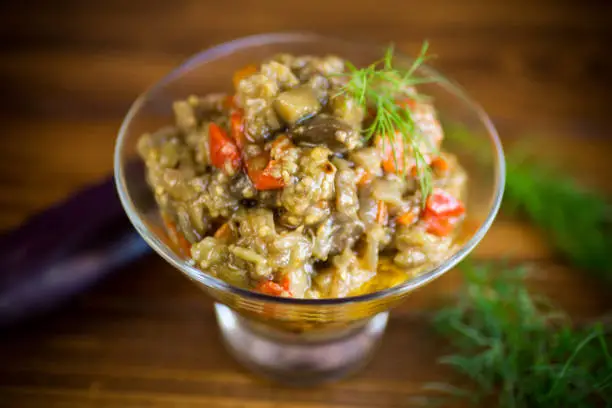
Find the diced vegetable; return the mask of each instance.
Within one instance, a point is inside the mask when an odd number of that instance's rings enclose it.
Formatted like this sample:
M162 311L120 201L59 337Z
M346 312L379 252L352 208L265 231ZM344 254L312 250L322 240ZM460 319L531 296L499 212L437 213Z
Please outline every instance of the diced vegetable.
M222 264L225 262L228 253L227 246L219 242L216 238L210 237L206 237L201 241L193 245L191 249L191 255L193 258L202 269L206 270Z
M212 122L209 125L209 143L211 163L218 168L229 174L233 174L239 170L241 165L241 160L238 148L234 142L227 135L224 130L219 127L216 123Z
M400 179L385 179L379 178L372 182L372 195L376 200L381 201L393 206L400 206L405 202L402 198L403 189L403 185Z
M396 133L392 144L389 137L382 137L379 135L376 136L375 143L380 152L381 152L383 169L388 173L403 174L406 166L404 142L403 137L400 133Z
M455 229L457 218L455 217L438 217L430 215L426 215L423 219L424 223L426 227L426 231L431 234L441 237L447 236L449 234Z
M388 212L387 207L384 201L383 202L382 200L377 202L377 208L376 221L377 223L382 225L386 225L388 221Z
M174 219L176 226L176 228L188 242L193 243L199 241L202 237L199 232L203 233L206 231L206 226L202 219L197 220L197 217L202 215L201 207L187 205L181 202L174 202L172 206L175 214ZM197 223L200 223L200 227L203 227L198 232Z
M376 222L376 215L378 210L377 201L373 196L372 191L371 184L360 187L359 190L359 210L358 212L359 218L365 225L370 226Z
M384 227L381 225L375 225L366 231L365 247L363 251L362 258L366 268L372 272L376 272L379 259L379 254L385 235Z
M235 72L233 78L233 83L236 89L237 88L238 88L240 81L245 78L256 73L258 68L256 64L250 64Z
M301 120L314 115L320 111L321 105L311 87L299 87L280 93L274 101L274 107L276 112L283 121L289 125L294 125Z
M214 238L224 242L229 240L231 238L232 234L231 227L230 229L229 223L225 222L222 226L218 228L214 235Z
M463 214L465 210L462 202L442 189L436 188L427 199L425 212L433 215L442 216L458 216Z
M438 156L431 161L431 167L436 171L440 173L443 173L449 170L449 166L448 162L443 158L444 157Z
M181 252L186 256L191 257L191 244L177 228L175 223L165 216L162 216L163 221L172 241L176 244Z
M285 275L281 281L281 286L284 290L289 291L290 291L291 281L289 275Z
M372 147L367 147L355 150L350 153L349 158L358 166L363 169L372 176L379 176L381 173L381 155L379 149Z
M415 213L413 211L409 211L400 215L396 218L396 222L399 224L404 225L408 225L412 224L416 217Z
M332 235L335 228L334 223L331 217L324 222L319 225L316 231L315 236L313 240L313 255L319 260L326 261L332 248L333 241L332 240Z
M237 146L241 150L249 143L251 143L246 134L244 128L243 115L241 111L236 110L231 113L230 117L230 121L231 135Z
M283 134L275 139L271 144L270 149L270 155L273 157L278 157L282 156L284 152L293 147L294 147L292 142L290 138L285 134Z
M193 107L186 101L177 101L173 103L173 110L175 115L178 128L182 131L186 133L193 131L196 127L197 123Z
M178 200L188 200L193 198L194 193L193 191L186 182L186 178L184 173L177 169L168 168L160 171L160 176L159 182L160 186L164 188L164 191L168 193L171 198Z
M321 288L323 293L327 292L327 296L334 297L344 297L349 296L352 292L356 290L375 276L375 273L367 269L361 267L359 260L353 251L347 248L340 254L333 257L332 262L333 268L328 272L332 275L326 279L324 275L326 272L321 273L322 278L318 283L322 286L328 286Z
M278 296L282 295L285 290L281 285L277 283L270 280L265 280L258 285L257 290L262 293L273 296Z
M278 166L278 162L274 160L269 160L269 154L266 152L260 155L250 159L246 163L246 165L249 177L257 190L272 190L279 189L285 186L285 182L281 176L275 174L274 168Z
M364 225L361 221L350 218L340 213L336 213L333 217L334 229L332 236L332 245L330 254L336 254L343 251L348 248L352 248L364 232Z
M249 262L260 265L265 265L267 262L266 258L255 251L250 249L237 246L230 246L230 252L242 259Z
M273 213L269 209L261 208L256 208L252 210L241 212L235 216L239 221L239 234L244 237L250 237L265 238L272 237L276 235Z
M423 218L423 221L426 227L426 231L437 236L445 236L451 233L454 229L460 216L465 212L463 204L457 199L442 189L435 189L427 200Z
M275 282L271 280L265 280L260 282L257 287L257 290L262 293L273 296L280 296L293 297L290 288L291 283L288 274L281 279L280 284Z
M350 217L356 217L359 207L359 203L357 193L357 187L355 181L356 176L354 171L350 168L345 170L341 170L336 173L335 181L336 199L336 210Z
M358 171L357 186L364 186L372 182L373 178L373 175L365 170L359 167Z
M260 70L263 75L270 79L274 81L280 89L289 89L295 87L301 83L292 71L290 67L273 60L262 64Z
M420 228L414 228L400 224L397 229L395 236L395 245L399 251L403 251L415 247L419 248L428 246L432 240L432 237Z
M331 100L331 107L335 116L339 117L349 124L360 127L364 117L364 109L355 99L345 94L335 95Z
M403 268L413 268L421 265L427 261L427 258L425 254L422 250L415 248L411 248L406 250L398 252L393 259L394 263L399 266Z
M361 139L359 132L355 132L347 123L335 117L323 113L305 121L301 126L297 127L293 130L293 139L298 145L311 146L325 146L336 152L345 152L353 145L357 143L356 139Z

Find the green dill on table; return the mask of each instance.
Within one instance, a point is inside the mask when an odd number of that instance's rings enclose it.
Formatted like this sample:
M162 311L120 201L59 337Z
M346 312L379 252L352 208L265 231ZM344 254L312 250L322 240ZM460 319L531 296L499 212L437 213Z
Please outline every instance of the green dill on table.
M612 206L600 195L581 187L573 180L554 170L527 158L521 159L510 156L508 162L504 210L511 213L522 214L544 233L554 247L577 267L589 270L612 283Z
M514 150L506 155L506 185L502 211L524 217L543 232L556 251L575 266L589 271L599 277L612 283L612 206L605 196L584 188L561 170L542 164L542 158L535 160L525 147L519 150ZM487 154L479 154L484 146L476 144L468 131L460 126L447 126L446 137L461 144L483 160L487 160Z
M440 363L450 366L470 382L466 388L443 384L436 387L470 399L477 404L487 400L487 407L493 401L502 408L543 407L612 407L612 329L601 323L578 327L544 299L530 293L524 282L525 268L496 264L477 264L467 260L460 265L465 281L457 304L446 306L435 315L434 326L449 342L454 352L440 359ZM560 255L578 269L587 271L607 282L612 282L612 251L611 206L605 197L581 187L569 177L514 151L507 155L506 189L502 211L524 217L543 232ZM446 135L486 161L486 154L479 155L480 146L473 144L469 133L459 128L452 128Z
M475 264L467 260L461 266L465 280L458 303L439 311L434 320L434 328L449 341L455 353L441 358L438 362L448 365L472 382L467 389L454 388L456 393L468 396L476 403L496 401L500 408L531 407L583 407L612 406L612 339L601 324L580 328L573 327L571 321L542 300L529 293L523 282L525 268L490 264Z

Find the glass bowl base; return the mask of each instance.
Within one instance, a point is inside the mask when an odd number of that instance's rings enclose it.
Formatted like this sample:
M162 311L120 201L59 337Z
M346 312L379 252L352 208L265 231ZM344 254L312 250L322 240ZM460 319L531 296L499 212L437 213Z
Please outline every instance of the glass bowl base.
M383 312L349 329L344 329L316 335L310 335L306 333L291 333L255 323L233 311L224 305L215 302L215 312L225 346L234 357L248 369L273 381L295 386L310 386L339 379L355 372L364 367L369 361L381 339L387 324L389 312Z

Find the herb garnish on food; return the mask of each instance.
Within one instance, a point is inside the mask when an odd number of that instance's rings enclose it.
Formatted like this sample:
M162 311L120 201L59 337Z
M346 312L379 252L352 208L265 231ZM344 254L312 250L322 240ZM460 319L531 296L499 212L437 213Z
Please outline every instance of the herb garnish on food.
M421 150L421 145L426 139L421 137L420 131L413 118L410 104L397 103L403 99L414 100L422 97L417 94L413 87L419 84L435 82L437 78L428 78L417 76L416 71L427 59L428 42L424 41L419 54L408 69L401 69L393 66L394 54L394 49L391 45L387 50L383 59L375 62L364 68L358 68L347 62L348 74L348 80L341 90L355 97L364 110L373 112L373 118L370 126L365 129L365 136L368 140L374 136L381 136L383 146L390 145L393 150L394 159L397 160L396 147L396 137L402 137L404 145L410 147L415 160L415 166L424 204L432 189L432 178L431 169L426 157ZM396 163L396 167L402 167L406 172L407 166L401 166ZM400 160L406 160L405 154L401 154Z

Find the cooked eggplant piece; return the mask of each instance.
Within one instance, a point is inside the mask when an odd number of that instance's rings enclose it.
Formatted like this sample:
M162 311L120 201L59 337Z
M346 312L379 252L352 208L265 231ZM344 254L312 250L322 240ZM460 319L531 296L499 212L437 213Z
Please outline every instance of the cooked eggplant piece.
M345 122L333 116L326 114L320 114L306 121L300 126L293 130L293 139L298 145L309 146L322 145L326 146L336 153L346 153L349 149L345 143L348 139L353 137L354 130Z
M277 96L274 102L274 108L277 114L287 125L292 126L301 121L318 113L321 109L321 105L312 87L306 86L291 89L281 93Z

